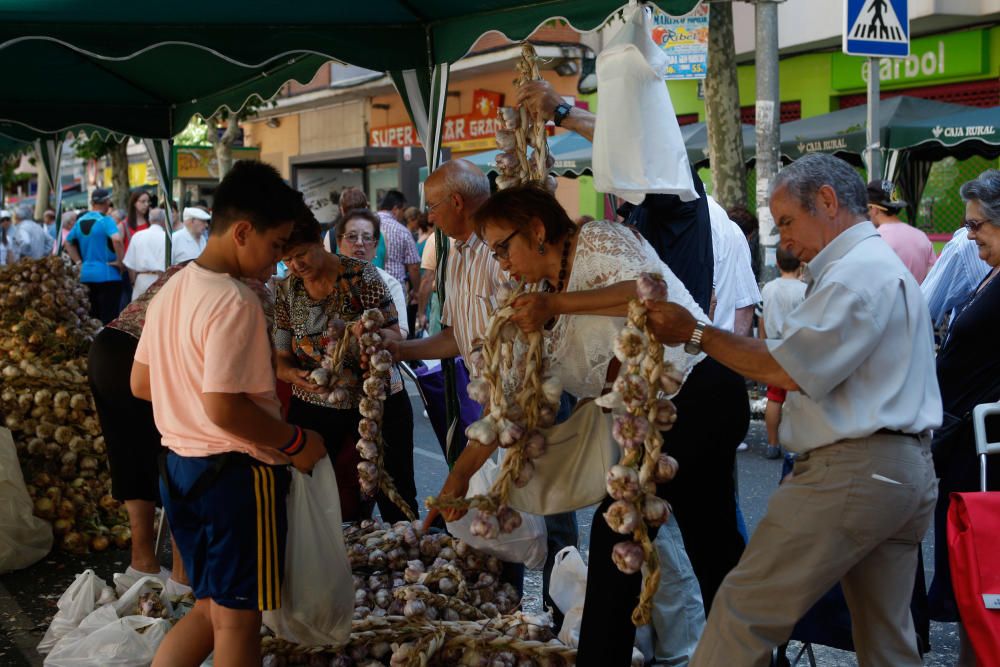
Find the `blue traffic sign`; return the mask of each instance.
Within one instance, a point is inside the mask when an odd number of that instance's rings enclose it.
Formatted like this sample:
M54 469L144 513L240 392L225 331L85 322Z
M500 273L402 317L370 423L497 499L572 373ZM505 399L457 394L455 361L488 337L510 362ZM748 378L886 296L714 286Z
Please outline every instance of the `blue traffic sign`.
M843 52L850 55L881 57L905 57L909 55L909 44L910 38L908 8L908 0L845 0L845 23L843 37Z

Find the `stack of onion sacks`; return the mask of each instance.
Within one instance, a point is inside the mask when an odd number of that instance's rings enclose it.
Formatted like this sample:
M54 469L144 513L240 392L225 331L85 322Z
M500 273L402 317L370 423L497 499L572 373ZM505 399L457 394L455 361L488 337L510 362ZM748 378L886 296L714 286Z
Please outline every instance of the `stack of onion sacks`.
M633 574L643 570L644 580L640 601L633 613L633 621L637 626L649 623L652 600L660 579L657 553L649 537L647 526L659 527L669 519L670 505L656 495L656 486L674 479L678 466L676 460L661 452L662 442L661 432L670 429L676 420L676 410L667 396L678 393L683 378L671 365L663 360L663 348L647 328L644 300L666 300L666 284L659 275L642 274L637 281L638 300L630 301L627 324L615 339L614 353L623 366L610 392L596 401L602 407L615 409L613 436L622 449L622 458L607 474L607 491L614 501L603 515L608 525L613 531L633 538L617 543L611 555L619 570L626 574Z

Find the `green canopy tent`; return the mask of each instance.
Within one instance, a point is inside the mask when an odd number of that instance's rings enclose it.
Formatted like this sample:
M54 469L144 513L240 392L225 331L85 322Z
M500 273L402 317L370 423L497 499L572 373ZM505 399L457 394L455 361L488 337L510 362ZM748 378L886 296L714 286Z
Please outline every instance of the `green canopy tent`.
M905 96L882 99L879 105L879 144L888 154L882 177L893 181L907 205L906 210L909 221L916 221L917 207L930 172L931 161L911 159L900 148L899 131L914 124L969 110L964 106ZM866 145L867 104L783 124L780 129L782 157L790 161L814 152L832 153L856 166L864 166L863 157Z
M794 160L811 153L820 152L833 153L860 167L866 146L867 104L820 115L781 124L780 131L781 154L788 160ZM924 119L938 117L969 109L964 106L905 96L899 96L882 100L879 105L879 129L880 145L884 148L890 146L890 137L896 128Z
M707 124L703 122L698 122L680 126L681 132L687 152L689 161L694 168L701 168L709 165ZM755 126L748 124L742 124L741 128L743 140L743 156L745 164L751 164L756 160L755 149L756 143Z
M895 180L901 196L907 203L908 219L913 220L934 163L949 156L962 160L977 156L994 159L1000 156L1000 107L986 108L975 108L963 107L962 111L946 115L915 120L892 128L887 145L889 156L886 176Z
M993 159L1000 157L1000 106L989 108L967 108L956 113L917 120L893 128L886 148L903 152L910 157L934 161L950 156L962 160L975 156Z
M13 88L11 96L0 102L0 120L21 123L28 132L59 133L76 124L90 123L119 134L164 140L178 133L193 114L210 115L223 106L236 111L252 93L269 99L286 80L308 81L324 62L331 59L378 71L389 71L418 131L432 167L438 163L449 64L464 56L481 35L494 29L517 41L525 38L546 21L562 17L578 30L597 29L621 4L621 0L482 0L472 4L450 0L372 0L366 3L343 3L326 0L301 0L295 4L186 0L146 5L139 12L129 0L0 0L0 66L18 70L24 85ZM686 14L698 4L698 0L660 0L657 4L670 15ZM439 235L439 270L447 263L447 246ZM447 413L457 415L457 404L451 404ZM50 85L53 75L59 78L60 86ZM170 180L165 170L160 182Z

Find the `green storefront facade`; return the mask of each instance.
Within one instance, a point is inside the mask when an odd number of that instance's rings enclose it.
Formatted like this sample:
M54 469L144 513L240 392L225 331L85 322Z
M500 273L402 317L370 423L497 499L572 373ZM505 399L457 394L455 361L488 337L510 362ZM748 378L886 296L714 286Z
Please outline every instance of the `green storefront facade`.
M916 38L911 42L911 56L905 59L882 59L880 71L881 88L885 94L907 94L961 104L984 106L1000 106L1000 27L963 30ZM839 50L782 57L779 74L783 121L815 116L864 102L868 71L867 58L843 55ZM921 203L917 224L930 232L946 233L958 228L964 209L957 192L960 185L987 168L997 166L997 161L974 157L964 161L948 158L935 164ZM704 101L699 95L700 88L697 81L675 81L667 83L677 116L704 119ZM740 102L746 121L752 122L752 109L755 103L755 69L753 63L739 67ZM748 189L752 201L753 186L750 182Z

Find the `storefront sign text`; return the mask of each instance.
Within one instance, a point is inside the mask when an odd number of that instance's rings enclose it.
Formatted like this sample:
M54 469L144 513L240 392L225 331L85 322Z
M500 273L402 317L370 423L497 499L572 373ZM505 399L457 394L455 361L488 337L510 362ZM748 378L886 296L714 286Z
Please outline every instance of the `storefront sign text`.
M663 49L667 56L666 79L704 79L707 73L709 18L709 4L701 3L687 15L680 17L674 17L658 10L654 11L653 19L655 26L650 33L654 42Z

